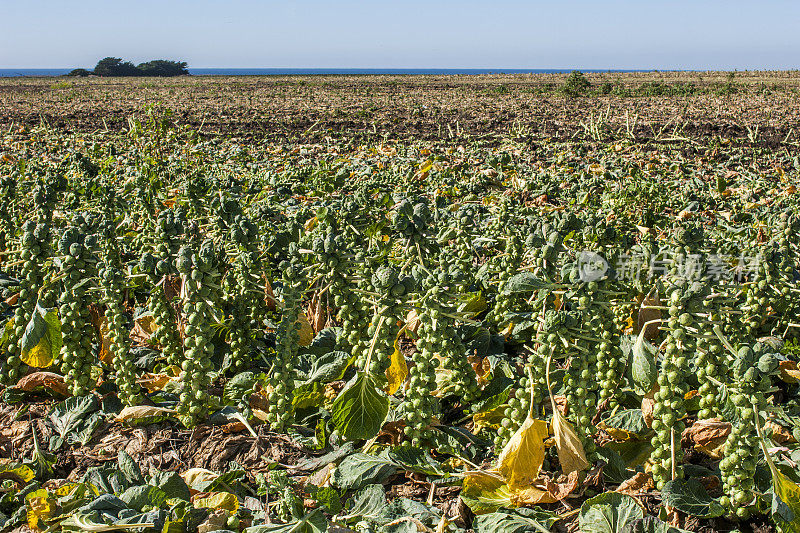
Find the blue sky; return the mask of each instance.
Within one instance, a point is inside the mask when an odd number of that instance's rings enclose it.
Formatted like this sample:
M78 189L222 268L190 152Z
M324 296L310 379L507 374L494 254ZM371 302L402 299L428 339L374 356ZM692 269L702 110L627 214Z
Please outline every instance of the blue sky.
M683 1L513 1L509 0L385 1L331 0L327 1L165 0L0 0L0 68L93 67L98 59L111 54L138 62L152 58L183 59L192 67L503 68L764 69L800 68L800 1Z

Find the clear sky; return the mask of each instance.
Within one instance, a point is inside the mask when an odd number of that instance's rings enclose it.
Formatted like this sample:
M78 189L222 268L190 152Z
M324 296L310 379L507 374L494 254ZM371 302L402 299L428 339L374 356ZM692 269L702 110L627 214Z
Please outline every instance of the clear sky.
M800 67L800 1L763 0L691 1L605 0L601 1L421 0L370 1L336 0L253 1L241 0L0 0L0 68L93 67L99 58L111 55L138 62L156 58L187 60L190 67L510 68L728 69L787 69Z

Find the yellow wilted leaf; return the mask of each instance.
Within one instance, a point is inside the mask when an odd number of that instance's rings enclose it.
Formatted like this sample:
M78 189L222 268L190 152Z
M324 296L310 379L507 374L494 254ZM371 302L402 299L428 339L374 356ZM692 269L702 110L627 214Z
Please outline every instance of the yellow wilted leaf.
M512 492L510 496L512 507L527 506L554 503L557 501L550 493L537 487L532 486L518 491Z
M100 491L94 484L86 483L68 482L54 490L53 494L58 497L68 496L69 495L79 491L83 494L91 493L99 497Z
M626 480L617 487L616 492L627 494L633 496L637 495L641 493L645 493L656 486L651 473L647 472L637 472L634 476Z
M774 497L777 501L773 501L773 510L772 517L780 531L787 533L800 533L800 487L779 471L775 465L767 449L760 426L757 421L756 427L761 447L771 472Z
M622 429L608 426L602 421L597 424L597 427L601 429L606 433L613 439L617 441L625 441L638 437L635 433Z
M800 381L800 369L799 371L796 362L786 360L788 361L779 361L780 376L782 380L788 383L795 383Z
M564 474L569 474L576 471L581 471L591 466L586 458L585 451L582 442L569 422L563 416L558 409L557 409L551 395L551 400L553 408L553 416L552 421L559 461Z
M7 345L9 341L10 335L14 328L14 318L10 317L5 324L0 332L0 351L3 351L7 349ZM8 300L5 302L10 306L16 305L16 303L8 303Z
M771 420L766 422L765 428L770 430L772 440L779 444L791 443L790 444L797 442L792 433L785 427Z
M390 358L390 365L386 372L386 376L388 380L387 390L386 390L389 395L395 394L399 389L408 375L408 368L404 356L400 353L399 346L399 333L394 342L394 351Z
M534 419L529 415L523 424L511 438L501 452L498 458L498 470L505 478L510 489L520 489L530 487L535 479L537 478L544 460L545 452L544 440L549 436L547 422L540 420Z
M29 366L36 368L46 368L53 364L54 358L50 349L46 342L42 340L35 346L31 350L21 353L21 360Z
M195 508L205 508L217 510L222 509L235 513L239 507L239 502L236 496L228 492L215 492L193 500L193 504Z
M138 406L129 406L124 408L115 417L116 421L129 421L155 417L167 417L175 414L177 412L173 409L164 408L155 406L140 405Z
M596 175L602 174L605 170L602 166L596 163L589 165L588 170L592 173Z
M99 322L99 329L101 344L99 354L99 359L104 363L110 366L113 362L113 355L110 350L110 331L107 318L104 315Z
M39 489L28 494L25 499L27 510L27 519L29 527L35 530L43 530L46 526L45 521L54 516L56 507L56 502L46 489Z
M23 336L20 354L22 361L29 366L36 368L46 368L50 366L59 352L62 344L61 323L56 309L45 309L37 305Z
M314 336L314 331L305 313L300 313L298 320L301 327L299 331L299 344L304 347L309 346L313 340Z
M713 459L721 459L723 455L726 439L724 438L720 438L709 442L705 444L697 444L693 447L697 450L707 455Z
M481 514L492 512L501 507L512 507L511 497L511 493L502 476L488 472L480 471L471 472L465 476L462 488L462 497L472 500L470 507L475 514Z
M458 307L458 312L464 314L469 317L475 317L487 309L488 305L486 300L480 292L470 296L469 298L461 302Z
M187 486L191 487L212 481L220 475L204 468L191 468L180 474Z
M153 392L163 390L169 383L179 381L180 369L178 366L173 365L173 366L168 367L161 373L156 374L152 373L147 373L137 380L137 384L147 388L149 392Z
M269 417L269 415L267 412L257 408L253 408L252 411L254 417L264 422L268 421Z
M0 464L0 480L5 479L9 479L21 484L27 483L34 479L35 475L34 471L29 467L25 465L17 463L9 463L7 464Z
M306 310L306 314L310 324L315 334L324 329L327 319L327 307L323 302L321 298L314 298Z
M407 330L415 334L419 326L420 322L419 316L416 310L413 309L408 312L406 319L406 323L404 327Z
M148 315L141 316L134 320L134 325L131 334L131 339L136 342L143 343L147 342L155 331L156 327L154 319L152 315L148 314Z
M315 216L306 221L304 225L304 228L306 232L310 232L311 231L316 227L318 222L318 218Z
M484 428L491 428L495 429L499 427L503 420L506 407L505 405L501 405L490 410L482 412L476 413L473 416L473 432L477 433L479 431Z
M476 355L471 355L467 357L470 364L475 372L479 385L482 387L490 381L492 377L492 370L489 358L482 358Z
M556 405L549 379L549 368L550 360L548 360L546 370L546 380L553 413L552 421L559 460L563 473L568 475L574 472L579 472L591 466L586 457L585 452L582 442L569 422L563 416Z
M778 510L773 514L773 518L779 523L783 532L792 533L800 532L800 487L780 472L771 463L773 480L773 490L775 495L781 502L778 506ZM782 518L787 515L783 513L783 505L791 514L792 518L790 522L778 519L778 516Z

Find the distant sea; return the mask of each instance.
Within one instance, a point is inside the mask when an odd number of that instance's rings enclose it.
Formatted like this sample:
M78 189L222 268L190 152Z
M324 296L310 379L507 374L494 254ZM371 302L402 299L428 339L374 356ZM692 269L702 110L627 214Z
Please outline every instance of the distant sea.
M189 68L190 74L201 76L253 76L322 75L458 75L505 74L533 73L567 73L576 69L435 69L431 68L423 69L369 69L347 68ZM60 76L68 73L73 69L59 68L50 69L0 69L0 77L37 76ZM646 70L578 69L584 72L646 72Z

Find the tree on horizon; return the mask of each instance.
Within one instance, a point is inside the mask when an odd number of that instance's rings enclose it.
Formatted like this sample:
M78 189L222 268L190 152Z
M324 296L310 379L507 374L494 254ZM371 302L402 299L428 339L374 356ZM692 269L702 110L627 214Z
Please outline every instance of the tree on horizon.
M121 58L107 57L100 60L95 67L93 73L98 76L105 77L136 76L140 74L136 66L131 62L122 60Z
M187 62L179 61L161 60L153 60L136 65L129 61L114 57L107 57L100 60L94 68L93 74L102 77L119 77L142 76L165 77L184 75L189 75Z

